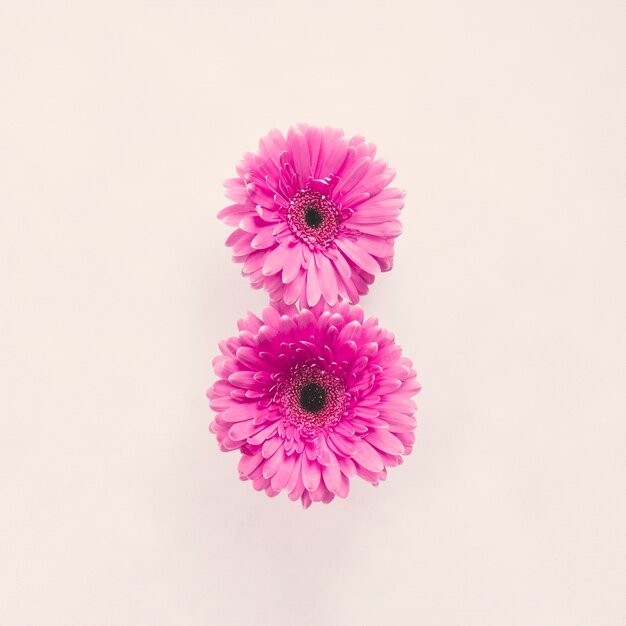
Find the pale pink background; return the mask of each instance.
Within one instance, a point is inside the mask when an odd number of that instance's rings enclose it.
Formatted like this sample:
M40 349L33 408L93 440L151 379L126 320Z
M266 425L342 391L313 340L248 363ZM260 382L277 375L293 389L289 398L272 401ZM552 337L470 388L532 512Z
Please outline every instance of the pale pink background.
M617 1L229 2L208 1L32 2L0 2L0 622L4 626L287 626L367 626L396 623L436 626L625 625L626 491L625 115L626 4ZM222 244L229 230L214 218L224 201L221 184L244 149L253 149L261 133L299 121L335 125L371 138L396 169L408 197L394 271L380 278L362 304L390 328L414 360L424 386L415 454L377 490L356 482L350 499L304 511L284 498L268 499L237 479L235 455L221 455L207 429L211 416L203 391L214 380L210 365L217 341L233 332L237 317L264 304L264 295L250 290Z

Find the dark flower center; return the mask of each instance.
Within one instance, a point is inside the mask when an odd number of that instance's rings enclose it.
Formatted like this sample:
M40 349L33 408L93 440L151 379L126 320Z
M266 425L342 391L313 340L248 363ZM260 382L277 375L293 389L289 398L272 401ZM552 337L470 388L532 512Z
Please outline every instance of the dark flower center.
M316 206L310 203L305 210L305 221L308 226L315 229L319 228L323 222L323 216Z
M287 425L291 425L304 437L313 437L322 430L333 426L342 418L349 399L343 380L333 371L326 369L328 365L321 357L318 361L309 361L295 364L278 386L276 394L276 401Z
M322 386L313 382L302 387L300 391L300 404L301 408L308 412L319 412L326 406L327 398L327 392Z
M338 210L329 197L311 189L306 188L297 192L291 199L287 212L286 219L293 234L311 248L323 249L328 247L335 239L340 227L340 222Z

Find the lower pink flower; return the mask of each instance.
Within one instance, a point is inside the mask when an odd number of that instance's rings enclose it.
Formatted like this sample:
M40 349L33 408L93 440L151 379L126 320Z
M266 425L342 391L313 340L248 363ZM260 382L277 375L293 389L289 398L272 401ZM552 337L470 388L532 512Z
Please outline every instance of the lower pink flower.
M358 476L374 485L386 478L387 468L401 464L403 455L411 453L414 437L416 405L411 398L420 388L410 360L402 356L392 334L379 326L375 317L364 320L362 308L344 303L301 310L284 305L267 307L260 319L252 313L238 323L239 334L220 343L221 354L212 362L219 380L207 391L211 406L217 414L210 427L223 451L240 450L239 472L242 480L251 480L255 489L264 491L271 497L285 490L293 501L300 499L305 509L314 501L330 502L337 496L344 498L349 494L350 478Z

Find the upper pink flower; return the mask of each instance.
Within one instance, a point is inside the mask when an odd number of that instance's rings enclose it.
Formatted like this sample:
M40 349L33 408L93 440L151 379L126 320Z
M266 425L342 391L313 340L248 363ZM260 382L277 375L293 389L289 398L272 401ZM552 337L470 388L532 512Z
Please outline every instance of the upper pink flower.
M244 264L243 274L249 276L253 287L266 289L273 301L283 300L289 304L299 301L301 306L315 306L321 298L331 305L342 299L357 303L360 294L366 294L377 272L391 270L394 252L393 243L402 230L398 217L403 204L404 193L399 189L387 187L396 175L383 159L375 159L376 146L359 136L348 139L341 130L299 124L289 129L286 138L276 129L260 140L258 154L246 153L237 168L238 177L225 181L227 197L235 203L223 209L217 216L236 228L225 243L233 248L234 260Z
M292 500L300 500L306 508L314 501L330 502L335 496L347 497L351 478L358 476L375 485L386 478L387 468L401 464L403 455L411 453L414 440L416 406L412 398L420 389L411 361L402 355L392 333L380 327L375 317L365 320L362 308L343 302L332 306L319 304L311 309L297 310L295 306L275 305L265 308L261 319L251 313L238 323L239 334L220 343L220 353L213 362L218 379L208 392L211 406L217 414L210 427L223 451L240 450L239 472L242 480L252 480L254 488L273 496L284 490Z

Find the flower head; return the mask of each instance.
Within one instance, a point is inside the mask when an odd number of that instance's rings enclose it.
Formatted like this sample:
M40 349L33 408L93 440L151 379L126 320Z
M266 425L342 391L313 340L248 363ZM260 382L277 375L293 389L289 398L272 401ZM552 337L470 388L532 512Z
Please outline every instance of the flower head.
M236 228L226 242L233 248L235 261L243 263L243 274L249 276L253 287L267 289L273 301L283 300L289 304L299 301L302 306L314 306L322 299L331 305L342 299L356 303L380 271L391 270L394 252L393 243L402 230L398 217L403 204L403 191L388 187L395 175L384 160L375 158L376 147L359 136L348 139L341 130L302 125L289 128L286 138L276 129L260 140L258 154L246 153L237 168L238 177L225 181L227 197L235 203L219 212L219 218Z
M239 334L220 343L221 354L213 362L218 379L208 392L211 406L217 414L210 427L223 451L240 450L239 474L242 480L252 480L254 488L273 496L284 490L292 500L300 499L306 508L313 501L329 502L336 496L348 496L350 479L358 476L375 485L386 478L387 468L401 463L402 456L410 453L414 442L415 404L411 398L420 388L410 360L402 356L392 334L379 326L375 318L364 319L362 308L343 302L332 306L320 305L299 311L293 306L270 306L263 310L262 319L252 314L239 322Z

